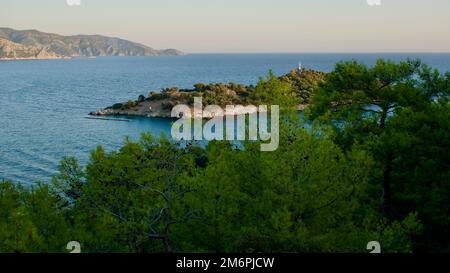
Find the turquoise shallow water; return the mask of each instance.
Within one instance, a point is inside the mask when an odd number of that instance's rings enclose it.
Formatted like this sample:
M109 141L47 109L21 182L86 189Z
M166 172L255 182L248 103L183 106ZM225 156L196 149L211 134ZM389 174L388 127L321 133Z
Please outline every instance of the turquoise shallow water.
M428 64L443 71L448 71L450 67L450 54L222 54L196 54L187 56L171 57L108 57L93 59L86 59L35 61L16 61L0 62L0 177L29 184L38 181L48 181L56 171L60 160L65 156L75 156L83 163L87 162L90 151L98 145L104 145L108 150L120 148L126 135L136 140L142 132L151 132L155 134L170 131L170 121L159 119L132 118L132 122L101 121L85 119L87 113L119 102L137 98L141 94L147 95L149 91L172 86L189 87L198 82L227 82L231 81L248 84L256 83L259 76L265 75L270 68L277 74L287 73L301 62L306 67L330 72L336 62L342 60L356 59L371 65L379 57L389 58L397 61L410 57L418 57Z

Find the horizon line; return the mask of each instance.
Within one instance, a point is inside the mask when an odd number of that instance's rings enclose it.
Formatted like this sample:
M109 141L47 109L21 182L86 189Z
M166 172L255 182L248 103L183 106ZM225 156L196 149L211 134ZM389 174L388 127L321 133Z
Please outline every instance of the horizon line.
M250 52L190 52L182 51L188 55L199 54L450 54L450 51L342 51L334 52L330 51L318 52L303 52L299 51L287 52Z

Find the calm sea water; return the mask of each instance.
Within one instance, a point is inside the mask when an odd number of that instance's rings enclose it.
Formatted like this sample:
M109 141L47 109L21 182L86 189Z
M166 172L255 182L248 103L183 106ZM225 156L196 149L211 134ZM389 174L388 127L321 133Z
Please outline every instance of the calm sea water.
M48 182L56 172L60 161L65 156L76 156L84 165L89 158L89 152L98 145L103 145L107 150L117 149L122 145L126 135L137 140L142 132L151 132L156 135L170 130L170 121L158 119L132 118L132 122L122 122L91 120L85 118L90 111L108 106L114 103L136 98L141 94L147 95L149 91L174 86L186 88L198 82L233 82L253 84L271 69L277 74L287 73L301 62L306 67L330 72L337 61L355 59L368 64L373 64L377 58L382 57L398 61L409 57L420 58L426 63L443 71L448 71L450 67L450 54L264 54L202 55L204 54L175 57L108 57L93 59L0 62L0 179L7 179L28 184L40 181Z

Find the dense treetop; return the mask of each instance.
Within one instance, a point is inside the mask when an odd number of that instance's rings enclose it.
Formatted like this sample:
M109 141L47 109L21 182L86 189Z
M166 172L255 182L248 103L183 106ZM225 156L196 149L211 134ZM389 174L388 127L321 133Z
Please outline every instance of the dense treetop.
M157 138L145 133L137 143L127 139L119 151L106 152L101 146L94 150L86 167L79 166L75 158L62 159L60 171L50 185L40 184L28 188L6 181L0 183L0 252L65 252L67 241L80 241L83 252L365 252L368 241L380 241L383 252L450 252L450 187L449 156L450 144L449 73L442 74L416 61L409 60L399 63L380 60L372 67L354 62L337 63L336 69L317 82L297 77L295 73L279 78L270 73L248 92L249 87L226 85L196 85L195 91L168 90L164 93L202 93L213 102L227 102L228 97L212 97L216 89L233 90L232 96L259 102L276 101L285 106L300 102L310 103L304 119L285 110L281 119L279 150L261 153L258 142L246 141L239 144L213 141L202 147L192 143L175 143L165 137Z

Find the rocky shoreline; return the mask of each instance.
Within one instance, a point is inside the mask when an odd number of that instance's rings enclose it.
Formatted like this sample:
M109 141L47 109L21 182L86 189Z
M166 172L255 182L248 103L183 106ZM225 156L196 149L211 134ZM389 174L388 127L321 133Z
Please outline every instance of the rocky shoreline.
M64 59L68 60L69 59L73 59L70 57L62 57L58 56L50 57L41 57L35 56L37 57L18 57L4 58L0 58L0 61L12 61L29 60L51 60Z
M153 118L159 118L172 119L171 110L163 110L162 103L153 104L144 102L137 107L133 107L132 109L122 110L115 110L111 108L107 108L94 111L89 113L89 116L97 116L101 117L114 116L131 116ZM223 117L224 116L236 116L257 113L255 112L250 112L243 109L242 110L238 110L231 114L224 113ZM201 116L193 116L193 118L210 118L217 117L217 115L208 111L204 109ZM309 105L301 104L296 107L296 111L302 112Z

